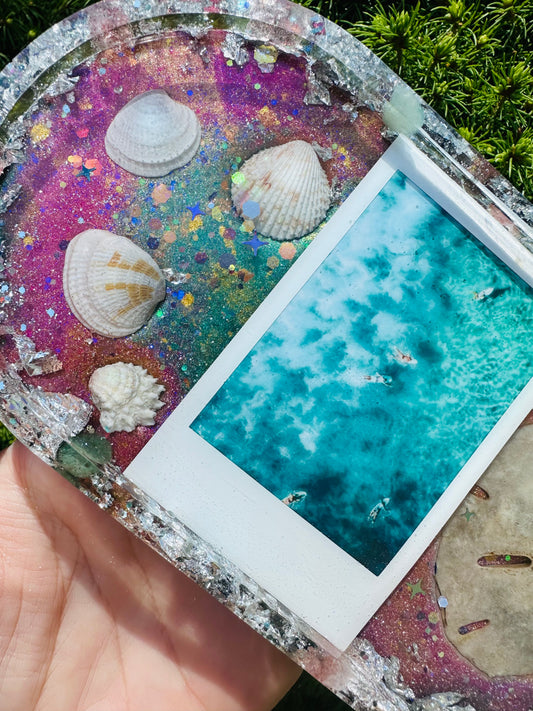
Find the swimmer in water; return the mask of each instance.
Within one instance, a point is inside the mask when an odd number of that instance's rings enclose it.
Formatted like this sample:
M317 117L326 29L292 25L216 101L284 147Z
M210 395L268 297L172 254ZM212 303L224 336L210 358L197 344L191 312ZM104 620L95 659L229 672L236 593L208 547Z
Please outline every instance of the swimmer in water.
M494 291L494 287L488 287L478 292L474 292L473 297L473 299L477 301L481 301L492 295Z
M307 496L307 492L303 491L295 491L290 493L280 501L289 506L294 505L300 502Z
M378 516L383 510L387 511L388 509L387 507L390 502L390 498L384 497L372 508L369 514L368 519L372 524L374 524Z
M388 386L392 385L392 378L384 376L378 373L374 375L366 375L362 376L363 380L368 382L382 384Z
M393 356L395 360L404 365L416 365L418 361L412 356L408 353L402 352L398 347L394 347Z
M498 288L488 287L478 292L473 292L473 299L477 301L483 301L487 299L492 300L502 295L509 290L509 287L502 287Z

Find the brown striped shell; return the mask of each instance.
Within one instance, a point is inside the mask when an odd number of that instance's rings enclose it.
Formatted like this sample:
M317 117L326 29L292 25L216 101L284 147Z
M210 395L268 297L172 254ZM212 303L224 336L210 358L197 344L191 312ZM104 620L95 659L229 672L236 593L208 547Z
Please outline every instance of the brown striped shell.
M153 259L129 239L103 230L90 229L78 234L70 243L66 252L63 274L63 287L67 302L77 319L90 330L104 336L115 338L132 334L148 322L156 306L165 296L165 280L161 271Z

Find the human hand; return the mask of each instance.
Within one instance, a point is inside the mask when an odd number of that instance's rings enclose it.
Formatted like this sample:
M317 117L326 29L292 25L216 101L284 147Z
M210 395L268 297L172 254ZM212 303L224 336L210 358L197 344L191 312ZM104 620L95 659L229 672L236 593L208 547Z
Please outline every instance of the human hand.
M206 593L137 539L17 442L0 456L0 709L8 711L268 711L296 680L300 669Z

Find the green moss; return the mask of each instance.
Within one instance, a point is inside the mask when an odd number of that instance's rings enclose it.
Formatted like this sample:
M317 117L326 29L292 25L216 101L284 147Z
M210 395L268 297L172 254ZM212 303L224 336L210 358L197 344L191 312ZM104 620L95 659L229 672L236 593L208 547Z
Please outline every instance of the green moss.
M529 198L533 200L533 163L531 136L533 120L533 75L531 69L533 54L529 33L533 32L533 2L529 0L497 0L489 4L480 1L450 0L437 7L405 2L400 9L391 4L369 3L363 19L357 21L343 20L348 31L365 43L403 77L405 81L442 115Z
M0 426L0 450L3 450L13 442L15 438L13 436L1 423Z
M331 692L327 689L318 683L315 679L304 671L294 686L276 706L272 711L349 711L349 707Z

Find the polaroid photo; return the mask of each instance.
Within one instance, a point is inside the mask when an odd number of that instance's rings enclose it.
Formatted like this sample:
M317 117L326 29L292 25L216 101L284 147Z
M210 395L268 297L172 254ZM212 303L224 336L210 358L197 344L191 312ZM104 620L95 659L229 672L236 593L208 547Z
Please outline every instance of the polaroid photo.
M408 140L400 137L393 143L125 472L127 477L165 507L337 648L345 649L413 565L533 406L533 256L509 232Z

